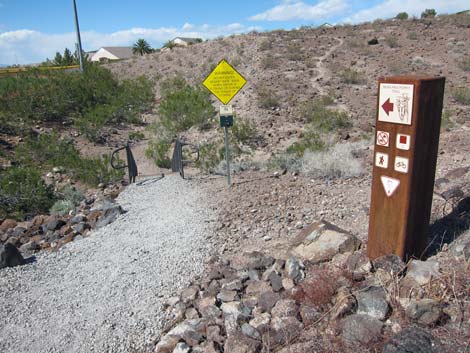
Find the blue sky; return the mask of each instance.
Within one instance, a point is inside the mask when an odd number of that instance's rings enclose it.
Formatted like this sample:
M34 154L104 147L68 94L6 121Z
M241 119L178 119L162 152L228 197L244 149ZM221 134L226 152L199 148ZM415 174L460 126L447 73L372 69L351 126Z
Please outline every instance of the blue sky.
M165 42L177 36L198 37L208 39L233 34L244 33L254 30L261 31L296 28L303 25L319 25L325 22L334 24L347 23L358 23L379 18L390 18L402 11L418 16L426 8L434 8L439 13L452 13L470 8L470 0L318 0L314 1L302 0L260 0L204 1L100 0L76 0L77 4L84 50L93 50L103 46L122 46L131 45L139 38L144 38L154 47L160 47ZM74 48L76 40L74 30L72 0L0 0L0 64L22 64L40 62L53 57L56 51L63 51L64 47Z

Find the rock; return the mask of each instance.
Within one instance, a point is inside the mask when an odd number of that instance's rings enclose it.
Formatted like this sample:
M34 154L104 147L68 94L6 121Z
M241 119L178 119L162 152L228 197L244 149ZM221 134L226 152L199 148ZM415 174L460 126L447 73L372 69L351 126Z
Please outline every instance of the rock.
M276 292L280 291L283 287L282 283L282 279L280 275L279 275L273 271L273 272L270 273L268 277L268 281L270 282L271 286L275 292Z
M37 242L35 241L31 241L29 242L24 244L19 248L20 252L26 256L30 256L41 249L41 248Z
M16 226L11 232L11 236L16 237L20 237L26 232L26 228L20 226Z
M303 324L294 317L291 316L287 317L273 317L271 322L271 326L270 339L276 344L286 344L290 342L297 337L303 328Z
M223 281L222 284L222 289L232 291L241 291L243 288L243 284L241 280L242 279L234 279L236 280L231 280L224 283Z
M220 335L220 327L216 325L211 325L213 326L208 326L206 332L206 336L208 341L212 341L221 344L224 342L224 338Z
M356 299L352 295L350 291L347 287L340 287L337 291L334 302L335 304L335 309L332 314L332 319L338 319L343 317L349 314L354 310L357 305Z
M428 332L418 327L409 327L391 337L390 341L385 344L381 353L437 353L443 351L440 342Z
M204 342L200 345L195 347L193 347L192 353L219 353L216 350L212 341L206 341L208 342Z
M282 281L282 285L285 290L290 290L294 288L295 286L295 285L292 279L288 278L283 278Z
M407 274L406 274L405 278L411 279L420 285L425 285L429 283L433 278L437 278L440 276L439 269L439 263L436 261L427 260L429 261L412 260L408 266Z
M25 261L23 257L17 248L13 245L9 243L7 243L0 247L0 269L7 267L12 267L25 264Z
M361 314L355 314L347 317L343 320L342 338L345 342L352 343L358 343L367 344L374 341L378 340L380 338L383 325L383 323L379 320L370 316Z
M397 275L403 271L405 267L405 264L400 257L394 254L385 255L375 259L372 261L373 267L376 271L379 269L384 270L384 271L393 275Z
M196 308L200 311L204 309L206 307L211 305L215 305L216 301L214 297L213 296L209 296L197 300L196 303ZM179 300L179 299L177 296L176 298Z
M224 303L221 305L221 309L224 315L224 317L228 316L232 316L238 321L239 318L242 318L246 315L244 314L242 304L239 302L227 302L229 303Z
M69 223L72 225L77 224L82 222L86 222L87 219L86 218L84 215L77 215L70 219Z
M209 321L213 321L220 317L222 312L216 305L208 305L199 309L200 312L203 317L208 319Z
M196 309L192 307L190 308L188 308L185 312L185 318L188 319L198 319L199 317L199 315Z
M312 263L317 263L331 260L336 255L339 253L353 252L359 248L361 244L360 240L353 235L327 222L317 222L312 224L304 230L299 233L294 243L295 244L291 250L292 254Z
M164 337L169 336L174 336L178 338L177 344L180 339L185 341L189 346L194 346L198 344L202 340L202 336L205 332L206 328L205 320L201 319L195 319L191 320L186 320L182 322L168 332L168 334Z
M191 349L186 343L178 343L172 353L189 353Z
M76 233L83 234L88 230L92 228L91 227L88 223L82 222L79 223L74 225L73 224L72 228Z
M469 258L470 256L470 231L466 231L466 232L460 235L458 239L457 239L453 242L452 243L449 248L450 251L454 256L459 257L464 256L465 258Z
M254 270L264 269L270 266L274 263L274 258L271 257L255 251L250 253L246 255L246 260L247 262L245 268L249 270L251 270L256 269Z
M193 287L189 287L184 289L183 290L181 293L181 301L186 304L195 300L197 295L199 291L199 288L194 286Z
M271 315L268 313L262 313L258 315L256 315L251 321L250 319L249 324L253 327L259 332L264 333L269 327L269 326L271 319Z
M285 270L288 278L292 279L294 282L298 282L304 278L305 277L305 273L303 271L304 266L302 262L296 258L294 257L290 257L286 262L285 266Z
M280 299L280 295L271 291L265 291L259 298L258 303L258 307L264 312L270 312L271 310L274 306Z
M271 311L272 318L276 317L280 317L297 316L298 312L298 307L294 300L290 299L280 299L276 304Z
M439 302L433 299L424 299L420 300L411 300L407 306L405 311L408 317L413 320L419 324L429 326L435 325L441 317L443 312L441 306Z
M254 353L259 351L261 347L261 342L253 339L246 336L241 333L235 333L237 334L230 335L227 339L224 345L223 353Z
M217 299L223 302L232 302L236 300L237 296L237 292L235 291L222 289L220 293L217 295Z
M53 219L43 225L43 230L45 234L48 231L54 231L58 230L63 227L66 223L66 222L61 219Z
M314 307L310 305L302 304L301 305L299 309L299 312L302 322L305 326L308 326L319 320L321 316L321 313Z
M119 215L120 215L124 213L124 211L120 205L116 205L114 204L111 206L105 206L104 213L97 222L95 226L96 229L101 228L115 221Z
M0 233L4 233L8 230L13 228L17 226L17 222L15 220L11 219L6 219L1 223L0 228Z
M247 287L245 291L246 295L250 296L259 296L263 293L272 290L270 286L267 282L257 280L259 281L249 281Z
M386 317L389 311L389 305L386 299L386 294L385 290L381 287L371 287L366 290L360 292L356 295L356 299L358 304L357 314L365 314L373 317L379 320L385 320Z
M356 251L347 258L346 262L346 266L349 271L354 272L358 272L367 273L371 271L372 267L372 265L369 259L365 253L361 251Z
M368 42L368 45L375 45L379 44L379 42L377 38L375 37L373 38L369 40L368 40L367 44Z
M241 328L243 334L253 339L259 340L261 339L261 335L254 327L247 323L244 323Z

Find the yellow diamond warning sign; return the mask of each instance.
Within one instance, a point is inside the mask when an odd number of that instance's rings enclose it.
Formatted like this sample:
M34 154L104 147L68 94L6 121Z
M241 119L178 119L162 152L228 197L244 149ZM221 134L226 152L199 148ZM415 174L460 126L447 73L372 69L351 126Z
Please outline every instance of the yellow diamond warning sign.
M221 60L219 63L203 82L203 85L226 106L248 81L240 74L225 60Z

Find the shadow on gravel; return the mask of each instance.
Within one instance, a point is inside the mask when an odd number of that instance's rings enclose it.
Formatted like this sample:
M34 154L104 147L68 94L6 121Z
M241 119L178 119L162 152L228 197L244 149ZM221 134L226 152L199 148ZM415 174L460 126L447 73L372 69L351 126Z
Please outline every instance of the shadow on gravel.
M37 260L36 256L31 256L29 257L24 259L24 264L31 264L36 262Z
M460 235L470 228L470 197L466 197L457 203L450 214L447 215L431 224L429 230L429 244L423 258L427 258L434 255L439 252L445 243L449 245L453 242L458 239Z

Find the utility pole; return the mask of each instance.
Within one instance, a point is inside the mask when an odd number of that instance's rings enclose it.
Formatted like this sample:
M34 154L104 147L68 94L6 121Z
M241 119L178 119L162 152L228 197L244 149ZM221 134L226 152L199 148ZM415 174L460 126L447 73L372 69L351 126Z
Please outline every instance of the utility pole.
M80 70L83 74L84 70L83 64L82 47L80 33L78 18L76 3L76 1L74 0L72 0L73 4L75 20L75 23L77 35L78 55L80 67Z

